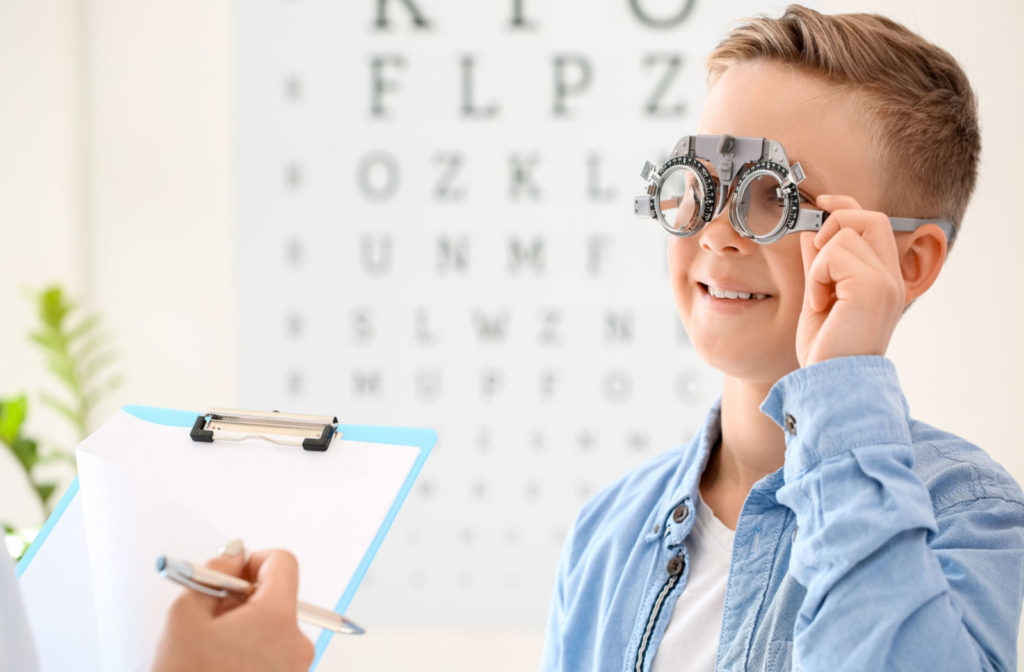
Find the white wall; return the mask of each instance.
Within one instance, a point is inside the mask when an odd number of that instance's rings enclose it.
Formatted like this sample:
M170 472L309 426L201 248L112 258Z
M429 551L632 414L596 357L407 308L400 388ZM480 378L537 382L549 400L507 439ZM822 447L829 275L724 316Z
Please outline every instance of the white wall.
M128 383L106 407L129 402L198 409L214 398L227 405L236 400L233 121L233 6L228 2L1 0L0 5L0 353L0 395L50 386L38 356L22 337L32 318L18 287L60 280L106 316L129 368ZM1008 0L974 5L969 13L954 0L902 2L828 0L828 11L883 11L951 50L965 67L979 95L984 143L981 178L957 249L934 290L907 315L891 347L915 415L978 442L1024 482L1024 454L1017 448L1017 415L1024 406L1024 352L1019 345L1024 339L1024 228L1018 222L1014 163L1024 150L1019 127L1024 91L1015 78L1024 70L1024 51L1017 31L1024 21L1024 5ZM331 647L323 669L452 668L450 650L459 647L462 669L524 669L537 664L540 631L476 632L418 630L377 632L359 642L338 642ZM13 464L0 455L0 514L28 524L35 514ZM39 412L31 429L51 436L54 420Z
M89 299L110 321L131 367L121 398L139 403L180 408L202 408L215 398L232 404L236 396L234 200L232 168L233 152L233 6L227 2L133 2L113 0L89 0L84 32L88 51L87 141L88 211Z
M60 389L24 336L34 321L32 306L21 290L59 281L90 310L100 311L114 337L127 382L94 414L97 422L126 402L195 409L217 398L229 405L236 399L234 201L232 176L233 10L232 3L177 3L47 0L36 2L1 0L0 15L0 193L0 395ZM7 519L29 525L38 514L6 454L0 456L0 509ZM28 431L66 446L72 439L62 422L37 403L30 411Z
M0 213L0 397L24 393L34 394L48 385L43 359L28 346L26 334L34 321L33 305L23 290L37 289L51 282L59 282L83 292L89 255L83 254L82 130L81 39L78 5L60 0L28 2L0 0ZM0 518L19 524L35 524L41 513L17 465L5 450L0 453ZM74 435L44 409L33 408L32 434L67 447Z

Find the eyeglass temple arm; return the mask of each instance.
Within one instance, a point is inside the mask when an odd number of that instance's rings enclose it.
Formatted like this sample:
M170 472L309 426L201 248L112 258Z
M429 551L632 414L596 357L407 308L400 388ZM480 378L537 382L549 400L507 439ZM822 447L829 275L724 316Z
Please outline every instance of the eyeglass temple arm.
M948 241L951 242L955 236L955 230L952 222L948 220L907 218L899 217L888 217L894 232L911 232L928 223L934 223L942 229ZM791 232L818 231L828 216L828 213L819 210L807 208L801 208Z
M929 223L933 223L940 227L946 236L947 242L951 243L955 237L956 231L952 221L941 219L924 219L893 217L889 217L893 230L897 232L908 232L913 231L922 226Z

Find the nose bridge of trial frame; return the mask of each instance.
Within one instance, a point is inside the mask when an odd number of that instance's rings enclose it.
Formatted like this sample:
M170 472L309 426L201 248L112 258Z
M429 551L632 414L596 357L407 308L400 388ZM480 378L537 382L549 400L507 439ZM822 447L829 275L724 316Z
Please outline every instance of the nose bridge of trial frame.
M725 210L733 184L740 169L747 164L763 160L771 161L788 167L788 162L783 148L778 142L761 137L739 137L726 135L685 135L677 142L663 171L668 172L666 168L675 158L684 157L702 160L710 164L717 187L715 210L711 217L717 217ZM648 161L641 170L641 177L650 182L648 189L648 198L638 196L634 204L635 214L650 216L653 203L650 199L665 176L663 172L656 172L656 166Z

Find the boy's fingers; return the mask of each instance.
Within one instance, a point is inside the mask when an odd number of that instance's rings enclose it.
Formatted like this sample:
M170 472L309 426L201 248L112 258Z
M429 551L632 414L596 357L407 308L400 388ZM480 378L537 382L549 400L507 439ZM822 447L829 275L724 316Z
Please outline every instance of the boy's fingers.
M805 307L810 306L813 308L812 298L815 291L811 281L810 270L819 252L814 243L814 238L815 234L812 232L804 232L799 234L805 281L804 301L803 302Z
M815 206L829 214L814 238L817 249L821 249L838 231L843 224L853 226L852 216L844 211L858 211L862 209L859 204L852 196L838 195L820 195L815 200Z
M828 308L834 287L838 288L840 282L859 273L863 273L864 262L848 249L837 247L832 247L820 254L810 269L807 282L808 299L812 308L817 311L822 311Z
M810 309L817 312L822 312L828 309L835 284L830 276L828 259L824 257L818 257L807 274L805 292L805 300Z
M803 232L799 234L800 238L801 253L805 278L809 271L810 267L818 253L818 248L814 246L815 232Z
M807 282L806 298L814 310L825 310L831 301L833 291L837 294L837 298L852 298L848 291L844 297L842 287L850 288L846 282L856 280L859 286L872 289L868 290L873 296L890 281L885 268L867 242L854 232L845 229L839 233L828 246L819 251L810 269L806 272Z
M814 256L809 266L805 271L805 303L811 310L819 312L824 311L828 308L835 282L828 271L829 258L834 254L831 249L818 250L815 248Z
M819 250L816 246L813 233L801 234L801 250L803 258L806 287L804 298L805 304L817 311L828 309L835 284L851 276L838 271L865 273L865 272L884 273L884 269L867 242L855 232L850 230L840 230L832 239L829 244ZM830 260L837 256L842 256L847 262L838 267L836 272L823 273L822 269L831 269ZM849 262L861 262L855 266Z
M844 228L835 235L827 249L838 247L843 248L862 261L865 265L874 269L879 273L886 274L886 267L877 252L863 236L855 230ZM818 253L828 251L824 249Z
M863 208L859 204L852 196L844 195L821 194L815 200L815 206L820 209L830 212L835 210L844 209L859 210Z
M853 197L841 195L823 195L816 198L816 205L830 214L815 237L815 244L818 249L823 248L840 230L847 229L854 230L866 240L879 258L888 266L898 263L898 254L893 233L889 219L884 213L873 211L863 210Z

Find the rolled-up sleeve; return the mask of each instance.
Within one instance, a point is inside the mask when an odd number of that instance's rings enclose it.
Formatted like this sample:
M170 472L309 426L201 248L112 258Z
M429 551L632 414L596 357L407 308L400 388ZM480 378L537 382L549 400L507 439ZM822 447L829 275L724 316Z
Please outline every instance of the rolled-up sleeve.
M915 452L907 406L892 362L882 357L848 357L826 361L789 374L773 387L761 409L786 431L785 483L777 492L778 501L795 512L798 529L788 570L807 590L794 630L795 664L801 670L919 669L926 670L1014 670L1016 662L1016 636L1024 587L1024 507L1018 490L976 487L970 471L946 477L943 485L960 493L937 506L933 494L914 470Z

